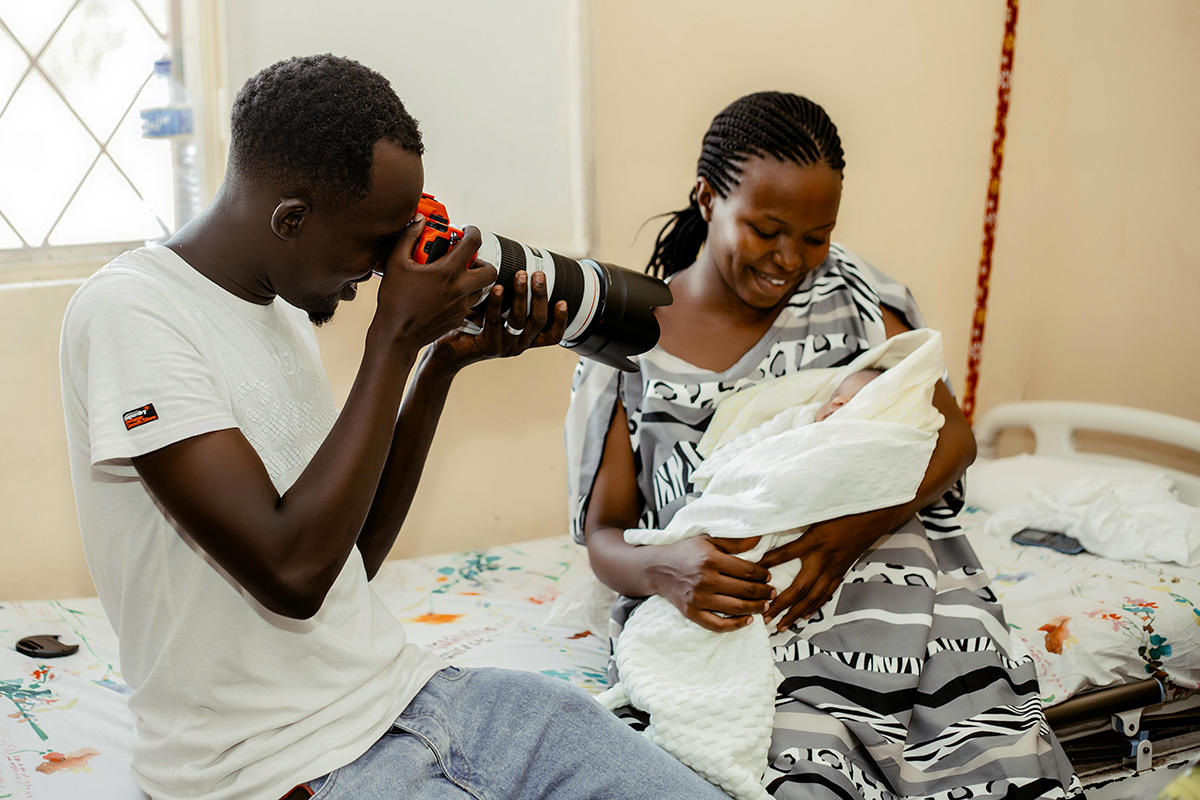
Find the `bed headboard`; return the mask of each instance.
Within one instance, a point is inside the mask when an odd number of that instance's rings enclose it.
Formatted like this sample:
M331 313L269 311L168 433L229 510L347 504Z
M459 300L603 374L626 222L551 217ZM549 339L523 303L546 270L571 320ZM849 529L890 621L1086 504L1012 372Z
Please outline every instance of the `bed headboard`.
M1200 476L1127 458L1079 451L1076 446L1074 433L1079 430L1103 432L1142 438L1200 452L1200 422L1146 410L1094 403L1055 401L1005 403L990 410L975 427L980 458L994 458L1001 431L1012 428L1030 428L1034 433L1036 454L1064 458L1130 466L1145 466L1166 472L1175 482L1180 500L1194 506L1200 506Z

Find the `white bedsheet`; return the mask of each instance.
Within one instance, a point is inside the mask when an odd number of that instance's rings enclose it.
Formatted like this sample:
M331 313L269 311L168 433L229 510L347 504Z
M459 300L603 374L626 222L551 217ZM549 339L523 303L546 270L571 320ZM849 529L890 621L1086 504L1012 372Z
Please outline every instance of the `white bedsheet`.
M1114 560L1177 564L1189 567L1200 566L1200 509L1182 503L1175 496L1167 477L1160 483L1145 485L1124 485L1101 478L1085 478L1062 485L1031 488L1024 500L995 511L987 523L988 532L1001 536L1010 536L1027 528L1066 534L1077 539L1088 552Z

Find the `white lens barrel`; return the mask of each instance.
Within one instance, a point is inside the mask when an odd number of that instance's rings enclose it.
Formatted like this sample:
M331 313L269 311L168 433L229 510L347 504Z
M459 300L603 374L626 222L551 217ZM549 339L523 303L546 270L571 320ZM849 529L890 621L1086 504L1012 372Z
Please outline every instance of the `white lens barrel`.
M532 276L536 272L541 272L545 276L547 298L553 294L556 278L556 273L553 261L548 251L543 251L518 242L512 242L521 248L524 258L524 265L520 268L527 272L527 308L532 308L533 292ZM503 253L499 239L493 232L481 231L482 241L477 257L491 264L502 272L505 265ZM487 286L488 292L495 284Z
M527 287L527 309L532 307L532 294L533 288L532 279L534 272L542 272L545 277L547 298L553 294L556 276L556 271L552 260L548 252L520 243L525 255L526 271L528 276Z
M510 276L505 280L510 280L516 268L525 270L529 277L527 283L527 308L532 308L533 290L532 277L535 272L541 272L545 276L547 297L552 299L556 284L560 280L574 280L570 275L563 279L558 273L552 253L511 240L507 240L510 264L505 261L505 250L498 236L489 231L481 231L482 240L477 257L495 266L500 274ZM602 295L601 284L605 279L603 270L597 262L589 259L578 260L582 282L579 305L566 327L563 338L563 344L567 345L586 330L599 312ZM563 285L569 293L574 293L571 281ZM485 291L490 292L493 282Z
M481 231L482 243L477 253L477 257L499 269L501 258L500 244L495 234L488 231ZM483 294L485 300L495 283L494 282L486 287Z
M563 336L563 342L568 343L583 332L591 323L599 309L603 273L601 267L594 261L590 259L583 259L578 262L582 266L583 287L580 305L573 319L569 321Z

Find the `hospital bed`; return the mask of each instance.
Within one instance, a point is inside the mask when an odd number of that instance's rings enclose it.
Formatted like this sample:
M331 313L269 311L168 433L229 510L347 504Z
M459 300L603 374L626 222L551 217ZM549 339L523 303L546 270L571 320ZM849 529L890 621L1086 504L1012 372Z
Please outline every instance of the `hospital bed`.
M989 571L1013 633L1024 641L1037 663L1047 718L1081 776L1146 771L1157 759L1179 761L1181 753L1193 758L1200 743L1200 647L1200 569L1169 565L1110 561L1090 554L1066 555L1042 548L1025 547L984 534L969 508L965 519L973 546ZM1033 458L1065 459L1082 465L1142 469L1168 475L1181 502L1200 507L1200 476L1132 459L1079 450L1076 434L1087 431L1163 444L1200 454L1200 423L1146 410L1079 402L1020 402L995 407L975 428L981 465L996 457L1002 434L1011 429L1028 429L1034 436Z
M1200 694L1200 571L1172 565L1114 562L1087 553L1069 557L1043 548L1022 547L983 533L986 512L967 508L960 518L988 571L1013 632L1035 659L1048 717L1087 783L1110 779L1114 769L1130 772L1193 757L1200 751ZM125 701L130 691L121 678L116 639L96 598L0 603L0 798L7 800L139 800L144 797L128 775L133 721ZM562 535L503 547L387 562L372 585L406 627L411 640L462 666L496 666L539 671L596 693L604 688L607 645L602 632L546 625L548 613L566 589L590 576L585 551ZM1079 404L1020 403L995 409L976 428L982 458L991 458L1003 430L1030 427L1036 438L1036 454L1099 462L1106 458L1076 451L1072 432L1083 428L1138 436L1200 451L1200 424L1135 410ZM59 633L82 644L77 654L56 660L32 660L11 649L18 639L34 634ZM1172 472L1183 500L1200 504L1200 477Z

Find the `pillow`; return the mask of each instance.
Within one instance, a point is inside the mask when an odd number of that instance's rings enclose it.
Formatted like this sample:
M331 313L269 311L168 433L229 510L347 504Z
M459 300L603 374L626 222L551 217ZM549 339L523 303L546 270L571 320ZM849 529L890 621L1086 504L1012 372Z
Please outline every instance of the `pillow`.
M1028 491L1032 488L1058 487L1078 480L1096 478L1105 480L1116 486L1159 486L1172 491L1175 484L1166 473L1151 466L1127 466L1026 454L1011 457L977 462L968 469L966 476L966 505L990 511L996 511L1028 499Z

